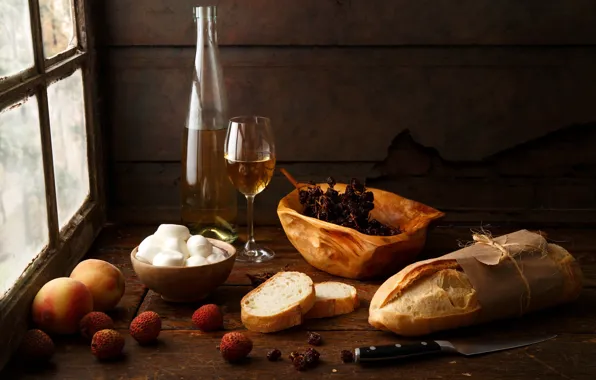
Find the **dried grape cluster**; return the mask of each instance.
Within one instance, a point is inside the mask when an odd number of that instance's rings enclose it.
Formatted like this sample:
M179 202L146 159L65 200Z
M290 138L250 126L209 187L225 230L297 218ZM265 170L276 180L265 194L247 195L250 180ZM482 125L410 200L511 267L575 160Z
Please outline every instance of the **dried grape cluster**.
M290 353L289 358L295 368L299 371L304 371L310 368L315 368L319 363L320 353L313 348L307 348L303 353L296 351Z
M270 361L277 361L281 356L282 355L280 350L278 349L273 349L267 353L267 359Z
M354 229L367 235L388 236L399 234L400 230L382 224L370 216L370 212L374 207L374 194L366 190L365 186L354 177L346 187L345 193L341 193L334 189L336 182L331 176L327 180L329 187L325 192L317 185L311 181L309 186L305 189L299 190L299 199L301 204L304 205L304 215L342 226Z
M308 332L308 343L312 345L317 346L321 345L322 341L322 336L319 334L315 332Z

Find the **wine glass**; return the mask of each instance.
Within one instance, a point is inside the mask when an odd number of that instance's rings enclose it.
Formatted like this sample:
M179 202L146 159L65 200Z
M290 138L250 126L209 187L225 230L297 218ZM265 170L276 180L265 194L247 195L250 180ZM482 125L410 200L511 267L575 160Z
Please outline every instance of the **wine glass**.
M253 216L254 197L267 187L273 175L276 161L275 154L274 139L269 118L259 116L241 116L230 119L229 125L226 137L224 150L227 174L233 184L247 198L247 209L248 239L244 247L238 251L236 259L240 261L261 262L272 259L275 255L273 251L257 244L254 239Z

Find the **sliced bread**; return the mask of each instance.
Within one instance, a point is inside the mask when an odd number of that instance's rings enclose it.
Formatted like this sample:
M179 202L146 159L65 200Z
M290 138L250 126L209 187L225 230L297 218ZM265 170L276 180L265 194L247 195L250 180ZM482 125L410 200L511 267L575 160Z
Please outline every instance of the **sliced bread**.
M314 306L308 312L305 316L306 319L330 317L353 312L359 305L359 301L356 288L350 285L339 282L330 281L315 284L315 288L316 298Z
M311 278L305 274L300 272L285 271L276 274L259 286L244 296L241 302L241 321L248 330L266 333L283 330L301 324L304 319L304 314L312 308L315 302L315 291L314 284Z

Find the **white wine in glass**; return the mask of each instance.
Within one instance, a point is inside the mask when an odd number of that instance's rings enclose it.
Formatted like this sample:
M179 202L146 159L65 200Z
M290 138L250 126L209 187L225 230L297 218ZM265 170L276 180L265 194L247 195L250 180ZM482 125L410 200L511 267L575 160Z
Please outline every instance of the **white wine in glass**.
M233 185L247 198L247 208L248 238L244 248L237 253L237 261L260 262L267 261L274 257L274 252L257 244L254 238L253 211L254 197L265 189L271 180L276 166L274 140L269 118L257 116L244 116L230 119L225 144L225 158L227 174Z
M237 161L226 156L227 173L234 186L244 195L257 195L265 189L271 180L274 171L276 160L269 154L259 154L259 152L251 152L248 156L246 161Z

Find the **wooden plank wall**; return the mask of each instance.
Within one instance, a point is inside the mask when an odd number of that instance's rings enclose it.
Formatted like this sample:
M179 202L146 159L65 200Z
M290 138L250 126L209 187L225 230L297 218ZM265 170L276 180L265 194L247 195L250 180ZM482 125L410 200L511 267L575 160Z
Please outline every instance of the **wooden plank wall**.
M590 0L564 1L467 0L454 3L449 0L219 0L218 29L231 114L253 113L271 116L277 140L279 163L301 180L322 180L330 174L343 181L352 177L366 178L368 183L427 203L447 212L446 221L475 224L488 222L563 223L596 223L596 46L596 2ZM192 7L207 1L107 0L97 5L97 16L102 25L99 54L104 80L102 101L109 151L110 219L133 222L161 222L178 218L178 185L180 174L180 141L187 107L195 38ZM256 202L258 223L277 223L276 204L292 188L279 174Z

